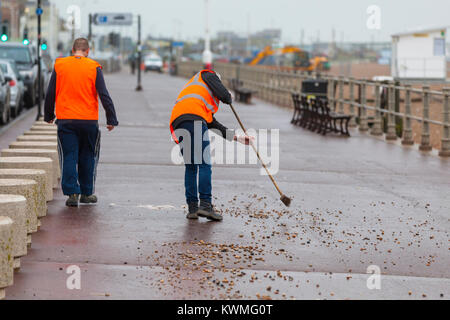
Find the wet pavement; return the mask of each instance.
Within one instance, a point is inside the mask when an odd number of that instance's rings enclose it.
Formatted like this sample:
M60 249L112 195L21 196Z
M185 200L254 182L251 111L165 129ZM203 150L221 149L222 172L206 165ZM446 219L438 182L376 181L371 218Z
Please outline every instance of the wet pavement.
M57 189L38 233L33 235L33 243L28 255L22 259L22 269L15 275L14 286L7 289L7 299L241 299L448 299L450 295L450 200L449 196L450 161L353 132L351 138L332 136L323 137L290 124L291 111L256 100L250 105L234 105L248 128L280 129L280 169L275 177L284 193L293 198L292 206L285 209L268 177L259 175L259 166L253 164L215 165L213 169L213 192L215 205L224 216L223 222L189 221L185 218L183 177L184 167L172 162L171 153L176 154L167 125L173 103L186 80L153 73L143 75L143 92L135 93L135 78L123 73L107 76L106 80L117 109L120 126L109 134L104 127L104 116L102 111L102 147L96 190L100 204L76 209L64 207L65 197ZM67 267L77 265L81 271L81 289L67 290ZM367 282L371 274L367 273L370 265L381 270L381 289L368 289ZM223 105L216 118L228 127L238 127L228 106ZM0 137L0 144L4 146L27 129L16 125Z

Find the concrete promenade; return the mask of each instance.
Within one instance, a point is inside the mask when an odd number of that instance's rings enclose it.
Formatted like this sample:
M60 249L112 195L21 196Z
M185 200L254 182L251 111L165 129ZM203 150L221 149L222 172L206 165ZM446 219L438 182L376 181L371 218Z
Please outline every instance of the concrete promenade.
M280 172L275 176L285 194L294 198L291 207L285 209L268 178L259 174L259 165L216 165L213 169L213 191L215 205L224 215L224 222L188 221L185 217L183 176L185 167L172 163L170 156L174 145L170 140L168 122L172 105L186 80L155 73L143 74L143 92L135 93L135 78L125 72L106 76L107 85L115 102L120 126L110 133L106 131L103 109L101 153L96 188L99 205L66 209L61 189L56 189L38 233L34 234L32 246L14 277L14 285L7 288L6 299L311 299L450 299L450 161L353 132L352 137L322 136L290 125L291 111L256 100L250 105L234 105L248 128L280 129ZM4 148L33 124L33 112L0 136L0 146ZM67 268L73 264L81 268L81 289L67 290ZM367 288L368 266L378 266L381 272L381 289ZM216 119L233 129L238 126L228 106L222 104Z

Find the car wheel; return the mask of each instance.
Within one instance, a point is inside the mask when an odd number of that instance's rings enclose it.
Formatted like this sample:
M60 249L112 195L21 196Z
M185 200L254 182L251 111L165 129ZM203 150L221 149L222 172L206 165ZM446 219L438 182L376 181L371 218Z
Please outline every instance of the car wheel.
M0 117L0 124L3 125L7 124L8 120L7 117L8 119L7 112L8 114L7 110L8 111L5 105L2 112L2 113Z
M35 92L31 92L28 96L26 100L26 108L30 109L34 106L36 102L35 97L36 99L35 94Z

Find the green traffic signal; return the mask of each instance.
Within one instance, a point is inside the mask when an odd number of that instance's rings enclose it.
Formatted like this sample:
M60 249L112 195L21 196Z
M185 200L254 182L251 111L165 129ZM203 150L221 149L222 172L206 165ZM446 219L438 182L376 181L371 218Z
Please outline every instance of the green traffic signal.
M6 34L2 34L0 38L1 41L4 42L8 41L8 36Z
M41 48L43 51L47 50L48 47L46 43L42 43L44 44L41 44Z
M24 39L23 42L24 45L29 45L30 41L28 39Z

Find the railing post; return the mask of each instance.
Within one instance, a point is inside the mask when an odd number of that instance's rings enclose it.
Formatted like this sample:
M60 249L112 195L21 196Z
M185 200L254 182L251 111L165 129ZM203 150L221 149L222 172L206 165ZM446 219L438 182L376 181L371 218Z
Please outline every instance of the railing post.
M335 101L334 96L335 96L334 89L334 80L333 78L329 78L328 81L328 91L329 95L328 96L329 106L331 110L334 110L334 105Z
M388 89L389 94L388 105L387 126L387 129L386 140L396 140L397 138L396 130L395 115L391 113L396 111L395 110L395 88L393 84L390 84Z
M443 114L442 112L443 120L443 124L444 122L443 128L441 144L441 149L439 153L439 156L444 157L450 157L450 103L449 99L450 93L450 88L447 87L443 89L444 96L443 99Z
M423 109L422 124L422 128L421 143L419 147L419 150L424 151L430 151L432 148L430 144L429 124L427 120L429 120L429 94L430 87L428 86L424 86L423 89Z
M381 114L380 110L381 106L381 100L380 83L376 81L375 88L375 112L374 121L370 134L376 136L380 136L384 133L383 132L381 128Z
M340 76L338 81L339 91L339 100L338 105L339 107L338 112L340 113L344 113L344 104L343 100L344 96L344 77L342 76Z
M361 101L360 116L359 131L364 132L368 131L369 127L368 126L368 122L366 106L367 102L366 95L366 83L364 79L361 83L360 87L361 93Z
M411 125L411 117L410 119L411 113L411 85L405 85L406 89L405 90L405 107L404 122L403 127L404 125L402 143L404 145L414 145L413 136Z
M349 80L349 92L350 106L349 104L350 115L352 116L349 122L349 127L356 127L356 118L357 114L355 113L355 109L354 86L354 79L350 77Z

